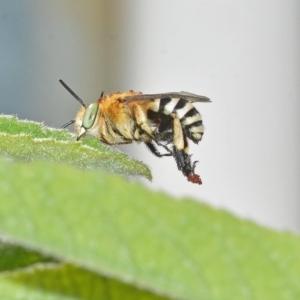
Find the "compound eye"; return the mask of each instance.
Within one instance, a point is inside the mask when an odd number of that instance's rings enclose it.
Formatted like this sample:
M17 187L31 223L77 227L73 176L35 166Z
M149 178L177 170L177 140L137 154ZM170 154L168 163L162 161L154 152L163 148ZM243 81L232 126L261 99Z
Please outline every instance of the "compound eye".
M95 121L99 106L98 103L93 103L89 105L86 110L83 117L82 126L86 129L88 129L92 127Z

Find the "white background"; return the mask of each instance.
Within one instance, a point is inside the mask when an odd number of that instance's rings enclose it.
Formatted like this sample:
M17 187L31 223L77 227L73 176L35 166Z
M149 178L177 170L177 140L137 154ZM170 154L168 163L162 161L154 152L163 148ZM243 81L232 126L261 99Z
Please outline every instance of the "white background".
M132 89L146 93L177 91L183 90L207 96L214 102L207 104L196 104L202 115L206 131L202 142L189 148L194 160L200 160L197 169L203 180L203 186L190 184L177 169L173 158L156 158L142 145L120 147L150 165L154 178L152 183L144 183L155 189L160 189L177 196L189 196L274 228L300 231L300 138L300 98L300 2L296 0L226 1L119 0L101 1L86 0L18 1L0 1L0 113L17 114L20 118L44 121L47 126L59 127L74 116L80 106L57 81L62 77L86 103L95 102L101 92L120 91Z

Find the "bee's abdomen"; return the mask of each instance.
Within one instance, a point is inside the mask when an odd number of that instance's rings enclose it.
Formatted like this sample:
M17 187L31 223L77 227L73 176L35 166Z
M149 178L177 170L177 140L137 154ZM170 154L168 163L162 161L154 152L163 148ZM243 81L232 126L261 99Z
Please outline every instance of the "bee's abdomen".
M189 102L181 98L163 97L165 98L155 99L155 105L154 110L162 114L169 115L175 113L180 120L181 124L184 129L186 134L193 142L197 143L201 140L203 133L203 128L202 119L200 114L191 102Z

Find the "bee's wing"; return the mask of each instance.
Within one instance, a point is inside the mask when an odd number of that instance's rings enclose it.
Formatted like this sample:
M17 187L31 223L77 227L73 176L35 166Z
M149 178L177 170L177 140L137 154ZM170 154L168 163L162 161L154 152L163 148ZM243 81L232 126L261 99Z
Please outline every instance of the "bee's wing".
M142 94L124 97L125 101L130 102L130 101L147 100L151 100L169 97L170 98L181 98L189 102L211 102L211 100L207 97L194 94L187 92L181 91L183 92L172 92L168 93L152 94Z

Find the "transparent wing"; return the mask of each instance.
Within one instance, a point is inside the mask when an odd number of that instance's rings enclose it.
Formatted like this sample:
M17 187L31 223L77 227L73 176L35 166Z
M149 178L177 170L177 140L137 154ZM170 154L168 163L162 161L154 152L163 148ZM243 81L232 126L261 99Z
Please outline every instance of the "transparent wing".
M208 97L195 94L187 92L181 91L183 92L174 92L155 94L144 94L129 96L125 97L124 99L129 102L131 101L146 100L150 100L164 98L168 97L171 98L181 98L189 102L211 102L211 101Z

